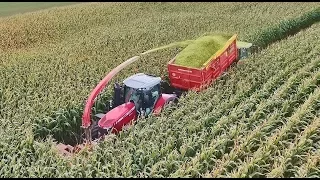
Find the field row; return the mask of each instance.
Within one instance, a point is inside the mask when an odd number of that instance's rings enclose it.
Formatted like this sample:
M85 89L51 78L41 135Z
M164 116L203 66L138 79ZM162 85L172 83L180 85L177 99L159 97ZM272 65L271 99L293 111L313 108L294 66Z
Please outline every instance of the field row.
M315 8L315 4L301 3L294 5L290 3L283 3L281 7L276 3L203 3L195 5L194 3L158 3L156 8L151 11L150 7L156 7L153 3L93 3L89 5L82 4L21 16L17 16L4 19L0 22L0 31L5 44L9 47L15 46L6 41L13 37L17 38L27 38L23 42L34 44L34 48L22 48L13 52L13 48L0 54L2 65L0 69L0 84L3 84L3 95L6 99L6 108L3 115L5 119L20 118L33 119L37 117L43 117L60 108L65 109L71 106L76 106L84 102L92 89L109 71L128 58L149 49L176 41L196 38L205 32L222 31L233 33L238 33L241 38L246 38L252 33L274 24L285 18L291 18ZM151 73L157 75L166 75L166 63L176 54L177 50L165 50L142 58L139 62L128 68L117 76L115 80L119 81L135 72L136 67L140 72ZM123 14L125 10L137 13L136 17ZM42 45L36 46L37 38L41 41L48 41L53 43L42 42ZM234 12L226 17L220 17L226 11ZM20 108L15 112L10 112L17 107ZM43 36L36 32L44 32ZM300 12L296 10L298 4ZM169 13L163 13L164 9ZM225 18L231 19L225 22ZM141 11L132 11L138 9ZM14 37L11 33L15 33Z
M85 152L71 159L60 158L52 146L52 137L42 141L33 139L32 126L36 120L47 118L48 128L58 134L75 132L76 128L66 132L58 128L72 126L64 121L69 117L48 118L52 111L69 111L71 117L80 117L81 106L91 90L105 74L124 60L148 49L176 41L195 38L206 32L219 30L234 33L239 33L241 38L251 37L253 33L287 18L295 17L318 6L318 3L284 3L280 6L276 3L191 3L93 3L87 6L83 4L25 15L6 18L0 21L0 52L0 129L0 156L0 171L1 177L141 177L175 177L179 176L200 177L208 176L213 177L266 177L319 176L318 154L319 98L319 34L320 24L316 24L292 37L274 44L232 68L226 75L218 80L206 91L199 93L191 92L181 99L177 106L166 110L161 116L138 120L135 126L117 136L111 136L90 152ZM159 75L164 74L167 61L177 53L177 49L163 51L145 57L138 63L117 76L118 81L135 72L136 68L143 72ZM125 12L134 12L136 16L128 16ZM39 133L46 133L47 129L43 128Z
M251 132L254 127L258 125L257 123L265 118L271 118L276 122L271 127L276 127L284 123L283 118L290 117L300 105L304 104L304 98L314 91L319 82L319 59L313 60L318 56L319 46L308 43L317 41L317 39L312 39L317 32L315 27L313 31L308 30L308 35L309 39L302 35L295 39L296 41L290 41L286 44L281 46L283 55L283 61L272 60L274 67L270 66L266 61L273 53L268 53L263 58L259 56L261 62L265 63L258 66L261 70L254 71L258 74L251 73L250 75L257 80L255 84L249 77L243 77L245 72L238 69L237 74L239 79L230 75L229 78L237 81L237 95L232 94L232 90L221 88L207 91L199 98L196 94L190 95L193 99L186 100L186 104L180 101L179 110L175 111L170 115L164 114L162 119L156 119L152 122L147 123L138 123L134 129L140 133L131 133L124 139L120 138L119 146L116 146L114 150L123 146L125 141L129 139L136 151L141 148L142 155L135 154L135 159L141 158L141 161L134 162L141 165L132 170L132 175L137 174L142 170L146 175L159 176L157 175L167 176L176 171L184 172L193 176L197 176L198 172L187 167L184 168L185 162L192 161L194 156L208 147L212 147L211 151L212 157L218 159L224 154L228 154L236 142L238 133ZM291 70L291 74L297 73L295 72L304 65L308 66L300 71L302 72L286 84L286 78L291 76L283 76ZM279 97L271 95L276 91L278 85L280 93ZM221 94L219 93L231 93L216 99L216 94ZM301 54L297 53L296 49L292 49L293 44L298 46L294 47L300 50ZM130 147L125 147L123 157L128 152ZM204 161L200 161L196 166L203 166ZM262 97L256 94L265 94L264 102ZM279 111L281 116L271 114ZM251 85L244 85L244 82L252 82ZM275 48L274 54L278 54L278 49ZM250 66L258 65L257 58L256 62ZM214 87L219 88L220 81ZM283 79L283 81L276 82L277 79ZM182 169L178 171L180 164L182 165ZM243 97L238 100L236 102L236 97ZM118 167L123 167L121 161ZM159 154L153 158L152 154ZM266 130L272 130L269 123L269 128ZM296 58L296 54L302 58ZM293 91L295 96L291 97ZM240 79L240 72L243 74ZM221 83L225 86L229 84ZM272 84L270 81L276 81ZM287 64L288 68L284 68ZM306 71L310 73L306 75ZM207 100L210 99L210 104ZM277 109L270 109L272 107Z
M88 160L80 160L85 154L76 158L69 172L65 176L75 175L79 173L86 173L85 176L125 176L149 177L188 176L194 177L205 176L265 177L274 175L288 177L299 173L291 167L302 166L307 159L299 161L286 162L275 157L281 157L286 151L295 151L297 143L302 145L302 151L291 153L295 155L309 153L304 149L315 149L319 140L313 135L318 133L317 126L319 107L319 84L320 80L319 67L319 45L311 43L319 41L319 37L315 35L319 33L319 23L285 41L274 44L254 57L249 58L244 64L228 72L228 75L219 80L215 84L199 96L197 93L190 93L179 102L178 109L170 113L170 109L160 117L154 117L142 120L135 126L127 132L121 133L119 137L112 137L98 147ZM82 168L79 162L86 162L86 166ZM288 145L292 145L291 150L283 149ZM302 142L304 138L308 143ZM280 171L280 167L285 167Z

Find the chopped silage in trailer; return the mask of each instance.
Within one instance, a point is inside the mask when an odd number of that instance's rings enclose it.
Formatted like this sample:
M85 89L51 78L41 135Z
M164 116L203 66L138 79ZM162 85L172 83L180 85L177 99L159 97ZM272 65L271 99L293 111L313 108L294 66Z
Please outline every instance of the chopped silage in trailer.
M201 68L205 62L207 62L211 56L213 56L217 51L221 49L232 36L233 35L206 35L208 36L204 36L197 39L180 52L176 57L175 62L175 64L183 66L197 68Z

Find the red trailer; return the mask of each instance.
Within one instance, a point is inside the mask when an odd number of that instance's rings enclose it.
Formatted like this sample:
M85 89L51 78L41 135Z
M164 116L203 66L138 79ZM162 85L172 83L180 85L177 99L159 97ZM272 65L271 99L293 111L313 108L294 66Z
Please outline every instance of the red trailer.
M208 59L208 61L204 63L202 68L194 68L182 66L174 64L175 58L169 61L167 66L168 70L170 83L172 87L184 90L189 90L194 89L192 90L200 91L208 86L213 81L221 75L232 63L238 59L238 52L236 43L237 35L235 34L228 40L224 47L217 51L212 57Z

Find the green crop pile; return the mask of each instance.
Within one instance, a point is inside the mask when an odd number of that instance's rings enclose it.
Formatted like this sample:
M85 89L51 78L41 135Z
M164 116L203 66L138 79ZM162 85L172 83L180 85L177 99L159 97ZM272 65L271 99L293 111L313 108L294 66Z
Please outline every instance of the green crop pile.
M0 19L0 177L253 177L320 177L319 154L320 142L319 137L319 70L319 43L320 24L315 24L291 37L268 46L258 54L252 56L233 68L205 91L198 93L191 92L181 99L175 109L169 108L158 117L140 119L136 125L116 136L111 136L94 148L92 152L84 152L72 158L63 158L58 155L52 138L60 140L75 140L81 124L80 119L84 103L90 92L101 79L112 69L125 60L135 55L163 45L197 38L206 32L225 32L231 34L238 34L240 40L251 42L255 35L288 19L294 19L319 7L320 3L258 3L129 3L113 2L111 3L86 3L8 17ZM111 83L122 80L137 70L157 75L167 74L165 64L182 50L173 48L145 55L140 61L121 72ZM105 98L109 97L111 88L107 88L95 106L94 113L106 110ZM189 41L181 46L190 45Z
M226 43L232 36L214 35L216 36L204 36L197 39L180 52L176 57L175 62L175 64L188 67L201 68L205 62L207 62L211 56L213 56L216 52L222 48L223 48Z

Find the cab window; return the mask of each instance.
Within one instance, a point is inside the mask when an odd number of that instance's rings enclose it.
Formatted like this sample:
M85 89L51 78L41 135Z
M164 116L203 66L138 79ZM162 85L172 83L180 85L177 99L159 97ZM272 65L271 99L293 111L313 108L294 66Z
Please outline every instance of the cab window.
M161 86L158 85L154 86L151 90L151 103L154 104L159 97L160 93L160 87Z

